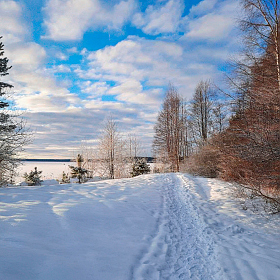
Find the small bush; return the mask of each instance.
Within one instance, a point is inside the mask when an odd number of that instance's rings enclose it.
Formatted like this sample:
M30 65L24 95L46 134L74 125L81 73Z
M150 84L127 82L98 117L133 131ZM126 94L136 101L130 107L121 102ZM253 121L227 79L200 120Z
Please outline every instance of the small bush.
M33 172L32 169L29 174L25 172L23 176L23 179L24 177L26 183L30 186L41 185L42 179L41 181L41 177L42 171L38 171L37 168L38 167L35 167Z
M208 145L206 146L201 147L197 153L191 155L187 160L184 167L183 166L184 172L185 171L197 176L201 176L210 178L214 178L218 177L219 173L219 161L220 157L219 152L214 146Z
M69 174L67 174L63 171L62 175L62 179L60 181L61 184L65 184L70 183L70 179L68 175Z

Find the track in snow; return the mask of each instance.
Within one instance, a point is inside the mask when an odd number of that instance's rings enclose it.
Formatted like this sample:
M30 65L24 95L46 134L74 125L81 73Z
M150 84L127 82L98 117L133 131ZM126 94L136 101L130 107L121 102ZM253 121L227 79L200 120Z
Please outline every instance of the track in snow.
M210 179L194 177L185 174L180 176L187 184L191 184L191 190L189 193L192 201L196 201L196 205L199 209L199 214L203 219L208 233L212 236L217 262L222 269L219 277L213 279L248 280L276 280L280 279L280 253L279 216L269 216L265 217L261 215L244 210L232 196L232 185L215 179ZM277 230L273 232L274 222L271 220L275 219L277 226Z
M213 247L213 240L211 234L199 213L195 203L189 193L188 188L193 182L191 180L187 181L181 175L173 174L164 175L163 183L160 187L162 202L159 212L155 230L148 247L141 257L140 261L135 267L133 273L133 279L167 279L173 280L180 279L222 279L221 274L221 270L217 265L216 257Z

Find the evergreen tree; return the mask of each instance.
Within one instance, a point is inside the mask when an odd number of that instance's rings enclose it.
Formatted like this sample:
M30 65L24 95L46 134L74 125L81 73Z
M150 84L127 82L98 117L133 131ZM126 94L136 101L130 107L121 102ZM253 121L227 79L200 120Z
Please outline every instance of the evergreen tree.
M66 174L63 170L62 177L62 178L60 182L62 184L70 183L70 179L68 175L69 174Z
M8 66L8 61L7 57L4 57L4 46L2 42L0 42L0 77L2 78L0 81L0 185L4 184L11 180L11 174L15 174L15 169L20 161L18 157L18 153L23 150L23 145L27 143L28 139L26 132L25 134L24 125L22 119L18 118L14 110L11 110L11 103L7 100L7 95L12 93L10 91L13 87L12 85L1 80L8 75L8 72L11 67L12 66Z
M25 172L23 176L25 178L25 182L30 186L40 185L42 181L41 178L42 171L38 171L37 168L38 167L35 167L33 172L32 169L29 174Z
M131 176L134 177L144 174L150 173L150 168L146 161L147 160L141 159L137 160L136 160L132 167L132 169Z
M86 182L86 175L88 172L87 170L81 167L79 167L69 166L69 167L71 170L71 177L73 178L77 178L79 183L83 183Z

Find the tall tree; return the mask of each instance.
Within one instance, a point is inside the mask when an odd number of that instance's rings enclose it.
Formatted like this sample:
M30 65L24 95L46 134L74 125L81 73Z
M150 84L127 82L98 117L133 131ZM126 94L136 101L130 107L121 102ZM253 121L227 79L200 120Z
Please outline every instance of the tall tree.
M247 16L242 22L245 33L244 41L246 46L246 50L243 60L236 65L237 81L239 95L238 104L236 108L236 113L230 121L229 127L222 135L220 145L220 149L222 152L222 176L227 179L231 180L235 180L249 187L257 194L272 200L275 202L275 196L269 196L267 190L272 188L280 190L279 184L280 182L280 77L279 62L280 52L279 45L280 41L279 24L279 15L280 9L278 0L243 0L244 7Z
M179 95L176 89L171 85L169 85L163 104L162 109L159 113L155 127L155 134L153 144L153 149L156 156L165 155L167 161L171 163L171 171L178 172L180 168L180 160L185 157L187 149L183 146L187 146L187 139L186 141L187 134L186 132L185 111L182 98Z
M136 135L129 134L127 137L127 143L128 155L130 159L131 162L135 162L138 157L139 157L141 152L142 152L142 148L140 140Z
M103 164L105 174L108 173L109 178L113 179L122 177L122 173L124 172L123 168L126 157L124 154L125 150L125 142L122 138L118 130L117 124L111 117L107 121L104 127L102 136L100 140L99 151L99 158Z
M218 101L218 95L214 92L213 87L209 81L205 81L201 80L198 84L195 90L194 95L190 103L189 115L189 123L191 130L191 137L193 142L195 146L202 146L206 144L208 139L215 134L220 133L224 129L225 125L226 116L225 111L226 106L225 101L221 102Z
M280 93L280 51L279 40L280 36L279 29L279 0L242 0L244 15L245 15L241 21L241 28L243 32L243 43L244 47L242 55L242 58L235 62L234 67L235 76L230 77L231 83L238 94L238 103L237 110L246 108L246 107L252 99L254 94L254 99L257 95L270 96L272 91L278 90Z
M10 181L12 175L14 175L15 169L20 161L18 157L19 152L23 151L23 146L27 143L28 139L27 135L24 128L24 122L17 115L14 110L11 110L11 104L6 97L11 93L10 89L14 86L2 80L0 82L0 185ZM7 57L4 57L4 46L2 42L0 42L0 77L4 77L8 75L8 72L11 67L8 66L8 61Z
M191 117L192 123L194 127L194 132L197 132L198 136L197 138L202 141L205 142L210 135L211 115L210 117L212 107L210 82L208 81L200 81L197 86L192 100L191 113Z

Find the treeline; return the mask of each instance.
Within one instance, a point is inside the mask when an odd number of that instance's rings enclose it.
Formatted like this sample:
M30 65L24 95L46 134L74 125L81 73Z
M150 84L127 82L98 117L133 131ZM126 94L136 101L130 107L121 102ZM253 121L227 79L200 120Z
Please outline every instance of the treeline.
M184 170L200 176L219 177L228 181L238 182L241 186L249 191L250 195L262 197L276 205L276 212L280 210L280 70L279 1L253 0L243 0L243 6L246 16L241 22L241 26L244 32L244 50L239 61L233 64L233 70L229 78L230 91L223 98L219 97L208 81L201 81L196 88L192 101L186 104L172 85L167 91L165 99L155 127L154 151L158 159L166 163L165 167L172 171ZM228 103L231 103L231 115L227 123Z
M225 127L227 119L227 114L228 106L226 102L222 103L219 97L218 92L214 90L214 86L208 81L200 81L196 88L191 102L186 102L179 94L174 86L170 85L167 90L165 98L155 126L155 134L153 144L153 152L158 164L162 163L162 171L168 171L177 172L186 168L186 162L191 156L208 143L211 138L215 135L222 132Z

